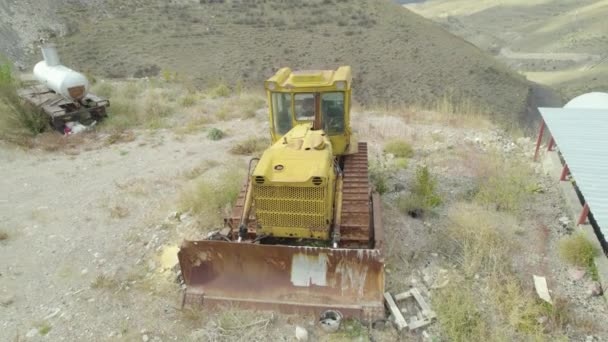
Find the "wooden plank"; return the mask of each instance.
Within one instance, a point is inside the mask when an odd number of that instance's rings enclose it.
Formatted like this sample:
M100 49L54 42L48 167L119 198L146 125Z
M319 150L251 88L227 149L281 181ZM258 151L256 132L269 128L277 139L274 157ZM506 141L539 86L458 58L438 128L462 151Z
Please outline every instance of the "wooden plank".
M422 310L423 314L428 316L428 314L432 312L431 308L430 307L426 302L420 293L418 289L414 288L413 287L410 291L418 303Z
M384 295L385 300L395 320L395 324L396 324L398 330L400 331L403 329L408 327L408 325L399 308L396 304L392 296L389 292L385 292Z
M412 295L410 291L406 291L406 292L401 293L394 296L394 297L396 301L399 301L412 297Z

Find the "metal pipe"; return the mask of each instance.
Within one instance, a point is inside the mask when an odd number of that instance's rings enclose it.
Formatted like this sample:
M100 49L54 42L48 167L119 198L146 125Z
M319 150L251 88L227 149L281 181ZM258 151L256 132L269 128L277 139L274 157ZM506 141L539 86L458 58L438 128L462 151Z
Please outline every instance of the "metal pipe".
M242 215L239 224L239 233L238 242L241 242L247 235L248 231L247 227L252 205L253 200L252 193L252 186L251 178L252 166L254 161L259 161L259 158L252 158L249 163L246 194L245 199L245 203L244 203Z
M335 208L334 217L334 227L332 241L333 247L337 248L340 240L341 218L342 210L343 188L343 173L339 171L336 183L335 203L334 208Z
M541 123L539 135L537 140L535 152L533 161L536 161L538 156L540 146L544 132L545 128L545 124L544 120L541 120Z
M313 125L313 130L318 130L322 129L322 125L321 120L322 122L321 113L321 104L320 93L316 93L314 94L315 104L315 109Z
M580 216L577 223L579 225L584 224L586 221L590 210L589 206L586 201L585 203Z

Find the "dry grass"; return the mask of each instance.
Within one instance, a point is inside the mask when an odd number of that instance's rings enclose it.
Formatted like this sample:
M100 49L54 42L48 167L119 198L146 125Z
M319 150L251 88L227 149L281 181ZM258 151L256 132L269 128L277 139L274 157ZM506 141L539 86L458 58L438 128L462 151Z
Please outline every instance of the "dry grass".
M115 219L122 219L128 217L130 213L130 210L126 207L118 205L117 205L110 207L110 216Z
M570 304L558 298L553 306L540 301L530 288L525 287L511 268L512 258L520 250L514 242L514 235L517 230L516 219L509 213L490 210L474 203L459 203L450 208L448 215L450 223L445 232L446 239L443 244L447 256L458 265L461 277L452 276L449 287L440 290L433 300L434 307L438 314L438 320L445 338L456 341L481 340L550 340L559 338L568 325L575 324L576 320L570 313ZM538 319L545 317L546 323Z
M194 179L205 173L207 171L220 165L219 161L209 159L205 160L198 165L186 171L182 172L182 176L187 179L190 180Z
M585 237L584 233L580 232L564 238L559 243L559 256L565 261L573 265L584 267L591 267L594 262L594 258L600 253L589 240Z
M523 204L533 191L536 185L533 181L535 177L528 163L512 158L508 159L496 152L491 152L482 159L479 162L475 167L478 174L479 190L475 198L476 202L486 207L498 210L511 211L515 212L519 210Z
M449 286L441 290L432 299L433 308L436 312L438 316L437 320L441 328L442 335L450 341L458 342L479 341L488 341L491 328L483 318L482 312L478 306L479 303L478 298L470 288L460 283L452 282Z
M191 210L195 215L204 220L206 225L209 227L220 224L223 215L227 214L234 203L245 179L245 174L239 169L232 168L223 172L216 177L211 177L200 180L193 184L189 184L181 193L179 203L181 212Z
M92 289L115 289L119 284L119 282L115 279L109 276L104 274L100 274L92 281L91 285L90 285Z
M268 138L264 138L252 136L241 141L232 146L229 151L234 154L241 155L260 155L268 148L270 143Z
M470 278L477 274L502 274L509 265L510 255L513 247L509 243L517 227L514 219L505 214L488 210L478 205L470 203L456 203L448 210L449 225L446 232L448 239L446 246L455 246L456 251L453 256L455 262L460 265L465 276Z
M384 145L384 152L392 154L397 158L410 158L414 156L414 151L411 145L407 142L403 140L397 139L393 139L395 140L391 140Z

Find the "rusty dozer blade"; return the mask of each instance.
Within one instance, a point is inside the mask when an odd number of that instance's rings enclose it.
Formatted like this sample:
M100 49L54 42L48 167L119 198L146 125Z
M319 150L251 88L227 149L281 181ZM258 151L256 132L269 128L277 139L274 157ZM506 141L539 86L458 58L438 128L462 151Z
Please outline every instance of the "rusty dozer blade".
M384 317L383 293L384 289L384 263L381 249L333 249L329 248L276 245L266 245L247 242L205 241L184 241L178 255L182 272L187 289L183 299L186 304L201 304L205 307L221 304L226 304L244 307L277 310L285 312L313 313L317 315L328 309L338 310L346 317L354 317L367 320L376 320Z

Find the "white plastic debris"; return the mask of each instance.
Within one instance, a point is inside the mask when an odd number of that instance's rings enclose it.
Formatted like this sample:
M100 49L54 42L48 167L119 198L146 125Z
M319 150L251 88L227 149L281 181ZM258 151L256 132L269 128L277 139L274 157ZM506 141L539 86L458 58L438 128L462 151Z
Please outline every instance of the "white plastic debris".
M308 331L304 328L300 326L296 326L295 333L296 339L299 341L307 341L308 339Z
M537 293L540 298L549 303L553 305L552 300L550 295L545 277L533 275L534 283L535 288Z

